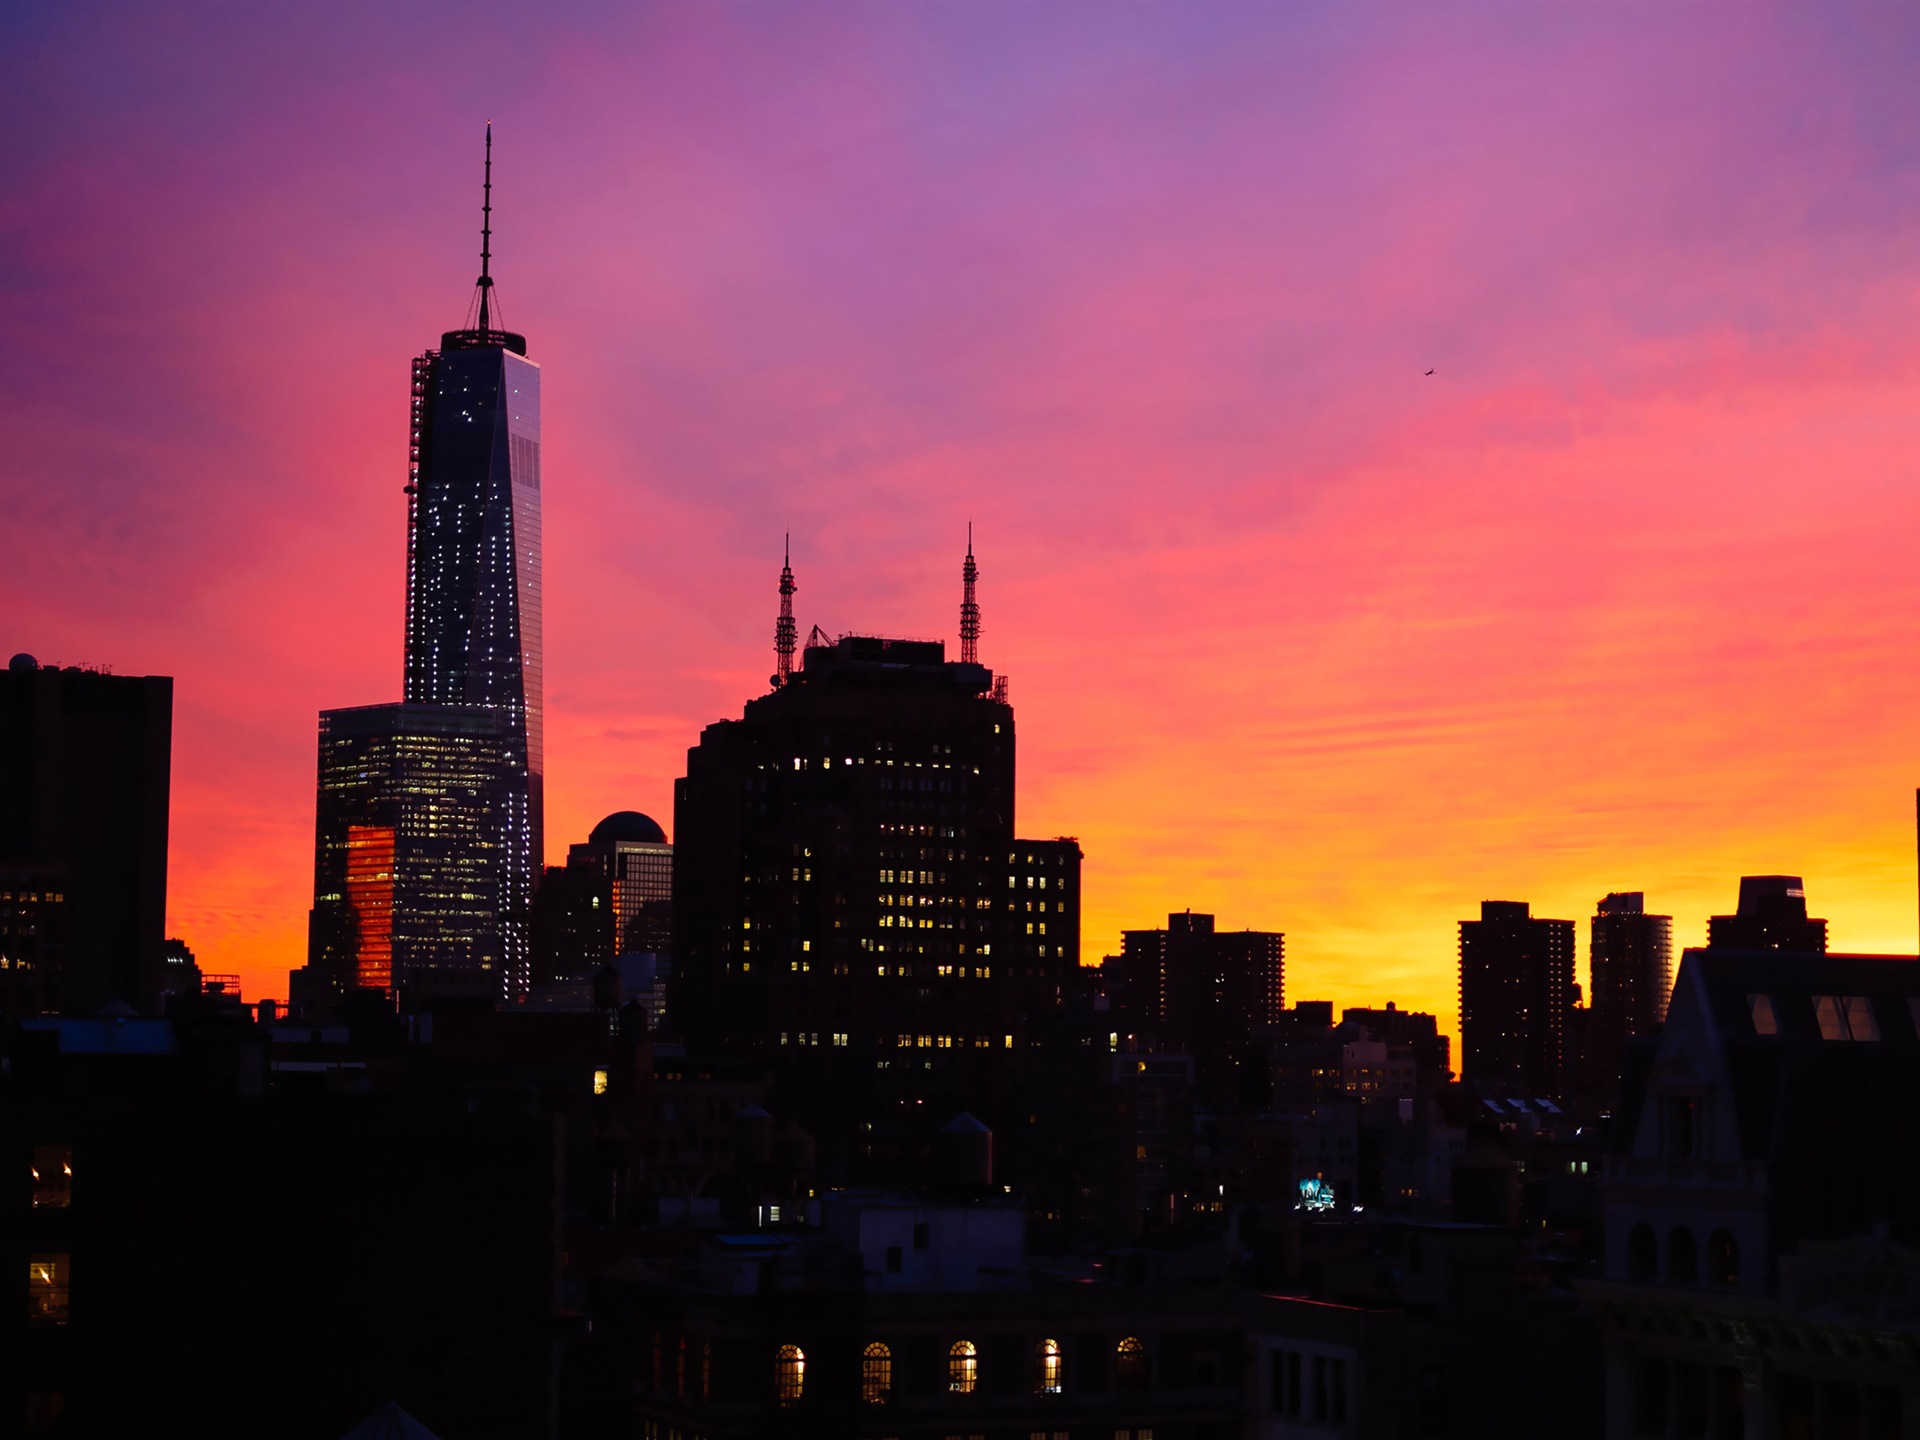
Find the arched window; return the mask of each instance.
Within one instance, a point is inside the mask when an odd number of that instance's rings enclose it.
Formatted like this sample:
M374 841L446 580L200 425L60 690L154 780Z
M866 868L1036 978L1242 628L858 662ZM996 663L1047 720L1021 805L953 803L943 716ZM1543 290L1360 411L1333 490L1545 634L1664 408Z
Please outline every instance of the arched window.
M963 1340L955 1342L950 1348L948 1369L950 1393L970 1394L975 1391L978 1381L978 1351L974 1342Z
M1627 1238L1627 1268L1632 1279L1654 1279L1657 1269L1657 1243L1651 1227L1643 1222L1632 1226Z
M798 1406L803 1396L806 1363L803 1350L796 1345L788 1344L779 1347L776 1362L776 1395L779 1404L784 1407Z
M1148 1380L1148 1363L1146 1349L1142 1340L1133 1336L1126 1336L1117 1343L1115 1354L1115 1370L1117 1384L1122 1388L1144 1388Z
M1719 1285L1728 1286L1736 1285L1739 1280L1739 1260L1737 1243L1730 1231L1723 1228L1714 1231L1708 1242L1708 1277Z
M892 1378L892 1359L889 1347L882 1342L873 1342L865 1348L862 1367L862 1392L865 1403L872 1405L884 1405L890 1401Z
M1692 1231L1684 1226L1677 1226L1670 1233L1668 1244L1668 1279L1675 1283L1694 1283L1698 1278L1698 1246Z
M1056 1339L1043 1339L1036 1348L1035 1392L1039 1394L1060 1394L1063 1388L1063 1354L1060 1344Z

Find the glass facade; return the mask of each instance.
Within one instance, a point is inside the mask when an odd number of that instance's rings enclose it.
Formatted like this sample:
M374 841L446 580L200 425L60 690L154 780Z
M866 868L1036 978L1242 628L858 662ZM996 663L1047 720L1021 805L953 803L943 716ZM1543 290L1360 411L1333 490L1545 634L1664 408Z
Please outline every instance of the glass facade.
M404 704L324 711L320 721L314 903L310 929L309 970L336 995L356 986L422 994L515 997L527 986L527 905L532 879L528 852L514 834L524 823L527 787L522 727L506 708Z
M540 468L540 371L499 332L455 332L445 337L443 351L426 353L414 362L409 490L409 530L404 700L416 704L481 706L506 712L513 720L524 775L502 841L519 852L508 872L532 876L544 858L544 773ZM512 896L510 908L523 910L530 895Z

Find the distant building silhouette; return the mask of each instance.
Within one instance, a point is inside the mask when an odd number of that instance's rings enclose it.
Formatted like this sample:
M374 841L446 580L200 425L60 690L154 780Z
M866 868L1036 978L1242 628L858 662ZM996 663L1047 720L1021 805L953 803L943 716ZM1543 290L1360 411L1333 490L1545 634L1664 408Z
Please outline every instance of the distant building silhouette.
M510 827L524 797L519 775L519 734L510 712L486 707L391 704L326 711L320 717L314 887L307 969L295 975L296 1000L324 1006L358 988L409 996L501 997L514 955L512 909L522 888L513 854L497 838Z
M1460 921L1460 997L1463 1081L1479 1090L1519 1097L1560 1096L1566 1088L1566 1021L1574 996L1574 922L1533 918L1527 902L1483 901L1479 921Z
M651 817L635 811L620 811L605 818L593 829L587 842L569 847L569 867L588 870L606 879L612 908L614 949L606 961L621 953L670 954L672 946L673 849L661 827Z
M1825 953L1827 948L1826 920L1808 917L1804 887L1800 876L1742 876L1736 915L1716 916L1709 919L1709 946L1716 949L1741 950L1780 950L1804 953Z
M1645 913L1643 892L1620 892L1604 896L1590 922L1590 959L1591 991L1587 1021L1587 1088L1596 1099L1608 1097L1618 1085L1622 1056L1628 1038L1654 1030L1663 1022L1672 982L1672 917Z
M93 1014L115 1000L154 1014L163 984L170 781L172 678L117 676L75 667L43 667L30 655L16 655L0 677L0 897L0 1014Z
M1189 912L1170 914L1165 929L1123 931L1122 954L1110 963L1109 993L1116 1023L1127 1033L1150 1033L1196 1056L1196 1091L1202 1103L1229 1104L1252 1098L1243 1093L1250 1084L1263 1092L1268 1085L1264 1047L1255 1044L1260 1030L1279 1021L1284 1008L1284 935L1278 932L1217 931L1214 915Z

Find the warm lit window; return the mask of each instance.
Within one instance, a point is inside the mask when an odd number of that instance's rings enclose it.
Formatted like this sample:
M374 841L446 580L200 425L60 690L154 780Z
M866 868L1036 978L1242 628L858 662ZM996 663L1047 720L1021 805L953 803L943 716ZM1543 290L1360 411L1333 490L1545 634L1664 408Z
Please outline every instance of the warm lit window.
M975 1391L978 1379L978 1353L974 1342L962 1340L954 1343L949 1351L949 1391L960 1394L970 1394Z
M1049 1338L1041 1341L1036 1350L1036 1394L1060 1394L1063 1387L1063 1354L1058 1340Z
M776 1396L780 1405L787 1407L797 1406L802 1399L806 1364L804 1353L799 1346L789 1344L778 1347L776 1363Z
M71 1203L72 1165L72 1150L70 1145L35 1145L31 1162L32 1204L34 1208L67 1208Z
M1779 1034L1777 1018L1771 997L1764 993L1747 996L1754 1030L1757 1035L1771 1036Z
M604 1068L596 1068L593 1073L593 1094L598 1095L604 1095L608 1092L609 1084L609 1071Z
M890 1399L892 1379L892 1359L889 1347L880 1341L868 1345L864 1352L862 1366L862 1392L865 1403L872 1405L885 1405Z
M1116 1380L1121 1387L1143 1387L1147 1381L1147 1356L1144 1344L1138 1337L1129 1336L1121 1339L1116 1346Z
M31 1256L29 1264L29 1322L38 1325L62 1325L68 1321L69 1283L69 1256L65 1254L43 1254Z

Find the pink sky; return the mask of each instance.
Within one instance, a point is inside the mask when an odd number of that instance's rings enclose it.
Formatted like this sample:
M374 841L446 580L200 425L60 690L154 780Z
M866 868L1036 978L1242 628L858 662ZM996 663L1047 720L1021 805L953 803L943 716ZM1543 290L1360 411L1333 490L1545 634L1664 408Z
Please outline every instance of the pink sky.
M793 531L801 625L953 636L965 523L978 527L987 662L1010 672L1021 731L1021 830L1086 846L1088 957L1185 906L1288 935L1288 995L1455 1010L1455 923L1491 897L1582 920L1606 890L1640 888L1692 944L1746 872L1800 872L1839 949L1914 949L1920 502L1920 13L1890 7L886 5L570 7L18 7L1 19L0 295L8 443L0 474L0 647L177 678L171 924L212 968L274 995L305 951L316 710L398 697L407 360L462 318L475 269L479 129L496 123L496 266L506 317L545 369L549 850L556 857L610 809L670 813L686 746L765 683L781 533Z

